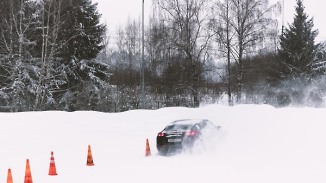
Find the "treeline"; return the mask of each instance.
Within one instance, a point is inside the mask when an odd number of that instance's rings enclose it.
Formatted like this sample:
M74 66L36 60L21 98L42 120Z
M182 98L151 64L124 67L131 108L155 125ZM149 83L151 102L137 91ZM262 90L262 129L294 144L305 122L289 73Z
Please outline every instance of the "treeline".
M217 103L228 95L230 104L241 102L242 87L243 85L244 61L246 57L253 56L263 52L275 52L276 48L275 42L277 38L277 23L275 14L279 7L275 5L269 6L267 1L230 1L194 0L181 0L177 1L162 0L153 2L153 11L146 33L145 45L146 49L145 64L147 108L163 106L186 106L195 107L203 103ZM116 50L112 50L110 65L116 68L112 76L113 85L123 87L134 93L128 93L127 96L139 96L140 92L139 84L141 75L141 63L140 50L141 40L140 21L128 21L126 26L118 30L116 41ZM230 69L234 64L241 69L231 73ZM134 80L134 87L127 84ZM236 78L235 82L231 83L231 78ZM237 88L230 88L234 83ZM230 81L223 80L230 77ZM127 82L118 83L124 80Z
M241 103L265 103L277 106L289 105L290 103L303 104L310 100L314 105L321 106L326 92L323 84L325 48L322 44L316 44L315 39L318 33L313 27L313 20L306 15L302 1L298 0L294 22L280 32L277 19L279 18L280 4L269 5L268 0L162 0L153 2L153 13L145 30L144 63L142 59L142 24L138 19L132 19L118 29L116 35L107 35L106 26L100 23L100 14L97 10L97 5L88 0L1 0L0 18L0 111L83 110L92 110L110 112L142 108L142 73L144 73L145 89L144 108L153 109L169 106L182 106L195 107L203 103L217 103L225 101L230 105Z
M1 8L0 15L0 104L3 111L58 110L65 110L69 111L81 109L92 109L94 103L103 102L101 99L107 96L106 89L109 88L109 66L95 59L103 48L103 36L107 28L99 22L100 15L97 11L97 7L89 0L42 0L38 1L28 0L2 0L0 3Z
M161 0L154 3L152 16L146 32L145 72L147 91L147 108L163 106L197 106L201 103L214 103L225 102L231 105L242 103L262 103L276 106L299 105L320 106L324 105L325 90L324 85L324 77L325 44L315 42L318 31L313 29L313 22L304 11L303 1L297 1L297 5L293 23L281 28L278 21L281 8L280 3L271 5L265 0L181 0L175 1ZM116 68L112 76L114 86L122 87L127 90L126 96L135 96L132 107L137 108L140 101L141 45L141 23L135 20L129 22L118 31L116 49L112 49L110 66Z

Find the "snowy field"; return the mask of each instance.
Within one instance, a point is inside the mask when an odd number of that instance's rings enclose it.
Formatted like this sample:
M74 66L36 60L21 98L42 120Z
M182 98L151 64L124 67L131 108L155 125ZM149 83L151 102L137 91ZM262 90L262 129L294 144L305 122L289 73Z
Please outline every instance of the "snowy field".
M112 182L173 183L267 183L322 183L326 182L326 109L300 108L282 108L278 109L265 105L242 105L231 107L219 105L211 105L196 109L186 108L165 108L153 111L145 110L138 110L119 113L79 112L36 112L14 113L0 113L0 182L6 182L8 167L12 170L13 182L20 183L24 182L26 159L29 159L33 179L33 183L108 183ZM156 134L173 120L184 118L206 118L223 127L218 139L210 140L210 145L203 149L199 149L192 154L183 154L167 157L158 156L155 144ZM53 177L48 175L51 151L53 151L58 175ZM86 166L87 152L88 145L91 145L92 153L95 166ZM145 150L146 138L149 139L152 157L145 157Z

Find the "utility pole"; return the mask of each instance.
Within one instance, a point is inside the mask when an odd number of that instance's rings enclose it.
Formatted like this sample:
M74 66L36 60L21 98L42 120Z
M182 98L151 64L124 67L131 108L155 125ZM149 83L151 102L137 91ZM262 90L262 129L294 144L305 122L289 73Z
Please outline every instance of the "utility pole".
M141 109L144 109L145 107L145 90L144 73L144 0L142 0L142 61L141 68L142 66L141 71Z
M285 9L284 4L284 0L282 0L282 31L281 29L282 33L281 31L282 35L283 37L284 29L284 11Z

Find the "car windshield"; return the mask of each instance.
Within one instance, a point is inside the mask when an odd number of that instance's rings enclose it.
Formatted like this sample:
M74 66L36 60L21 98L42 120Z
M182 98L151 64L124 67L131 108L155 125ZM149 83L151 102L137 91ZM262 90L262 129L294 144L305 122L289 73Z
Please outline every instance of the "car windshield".
M165 130L169 131L170 130L186 130L192 127L190 126L192 125L182 124L172 124L174 125L170 125L165 128Z

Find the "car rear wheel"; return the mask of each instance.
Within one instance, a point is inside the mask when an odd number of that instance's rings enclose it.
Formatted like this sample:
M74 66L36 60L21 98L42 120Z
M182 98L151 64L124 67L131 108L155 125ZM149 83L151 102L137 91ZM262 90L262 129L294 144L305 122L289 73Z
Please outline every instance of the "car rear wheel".
M164 156L168 155L168 150L167 146L163 146L159 148L158 149L158 154L162 156Z

